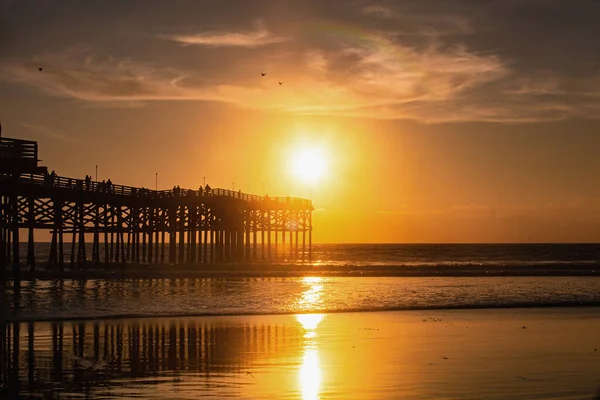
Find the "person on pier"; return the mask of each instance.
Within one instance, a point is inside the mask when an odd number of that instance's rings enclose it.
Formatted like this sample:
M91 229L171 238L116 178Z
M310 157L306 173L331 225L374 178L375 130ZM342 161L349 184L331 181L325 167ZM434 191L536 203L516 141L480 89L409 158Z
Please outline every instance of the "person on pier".
M205 193L206 191L207 195L210 195L211 190L212 190L210 186L207 183L205 187Z
M50 185L51 187L52 183L50 174L46 171L44 173L44 181L45 185Z

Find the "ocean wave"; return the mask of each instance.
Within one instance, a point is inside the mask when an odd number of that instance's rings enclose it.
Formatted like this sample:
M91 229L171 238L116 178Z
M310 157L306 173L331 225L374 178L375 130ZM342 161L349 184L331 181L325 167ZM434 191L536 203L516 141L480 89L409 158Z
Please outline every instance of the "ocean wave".
M0 315L4 320L39 320L144 317L218 315L294 314L302 313L365 312L396 310L526 307L567 307L600 305L600 277L395 277L312 277L298 278L237 278L231 279L197 278L159 279L34 281L23 283L18 297L10 285L0 291L2 307Z
M457 266L484 267L489 266L520 267L540 267L558 265L574 268L600 265L600 244L530 244L314 244L312 248L312 260L314 264L352 268L385 266L394 267L453 267ZM42 242L35 245L35 257L38 264L42 265L48 261L51 244ZM71 255L69 245L64 248L64 256L68 266ZM278 259L281 264L289 263L280 249ZM21 243L21 254L27 254L27 243ZM92 254L92 243L86 244L87 254ZM104 244L100 242L99 253L104 254Z
M593 307L600 307L600 300L593 301L570 301L539 303L535 302L520 302L500 304L472 304L450 305L408 306L402 306L362 308L322 309L291 311L238 311L234 312L220 311L212 311L160 313L134 313L112 314L111 313L92 315L52 316L18 317L5 315L1 318L6 323L66 321L136 319L161 318L210 317L268 315L326 314L341 313L393 312L398 311L474 310L491 309L550 308Z

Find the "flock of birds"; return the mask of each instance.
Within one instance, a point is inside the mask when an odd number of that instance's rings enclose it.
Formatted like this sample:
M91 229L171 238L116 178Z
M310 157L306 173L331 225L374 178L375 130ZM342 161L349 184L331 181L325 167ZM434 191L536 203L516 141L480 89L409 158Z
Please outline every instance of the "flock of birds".
M268 74L265 72L261 72L261 76L264 77ZM43 67L38 67L39 72L43 72ZM278 81L279 85L282 85L283 83L282 81Z
M268 74L265 72L261 72L261 76L264 77ZM281 81L277 82L280 84L278 85L282 85L284 83Z

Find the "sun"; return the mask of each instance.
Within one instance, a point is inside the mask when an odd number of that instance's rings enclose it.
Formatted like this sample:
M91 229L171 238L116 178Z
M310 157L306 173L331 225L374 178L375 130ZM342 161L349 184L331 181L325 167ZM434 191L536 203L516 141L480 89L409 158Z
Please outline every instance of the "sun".
M309 146L297 149L292 153L291 162L291 172L301 181L308 184L313 184L318 182L326 175L328 168L328 159L324 149L317 147L307 147Z

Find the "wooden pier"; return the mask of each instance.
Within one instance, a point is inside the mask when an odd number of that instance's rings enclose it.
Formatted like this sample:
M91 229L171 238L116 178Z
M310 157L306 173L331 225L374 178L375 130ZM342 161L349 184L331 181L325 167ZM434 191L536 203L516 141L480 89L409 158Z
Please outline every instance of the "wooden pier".
M101 264L106 270L127 263L148 264L183 264L216 265L261 262L294 263L312 261L312 201L300 198L260 196L222 189L185 189L160 191L65 177L49 174L46 168L38 166L38 146L36 142L6 138L0 138L0 273L4 282L8 266L12 266L12 276L18 281L22 269L36 270L35 230L50 231L51 243L46 267L60 272L67 268L82 270ZM19 247L20 241L27 242L27 250L23 255ZM20 237L20 231L27 234L26 240Z

